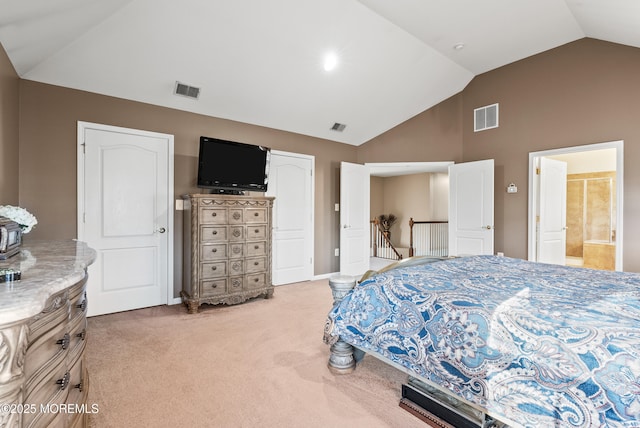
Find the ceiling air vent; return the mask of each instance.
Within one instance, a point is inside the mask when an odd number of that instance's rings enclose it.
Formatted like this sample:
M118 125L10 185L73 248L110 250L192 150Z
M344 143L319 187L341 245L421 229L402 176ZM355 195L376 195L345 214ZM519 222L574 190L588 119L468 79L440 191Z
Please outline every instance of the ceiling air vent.
M474 132L495 128L499 127L499 122L498 118L499 114L499 103L489 105L487 106L478 108L474 110Z
M332 127L331 126L331 130L341 132L346 128L346 126L345 124L337 123L338 122L334 123Z
M176 82L175 91L173 92L177 95L180 95L195 99L198 99L200 92L200 88L191 86L178 82Z

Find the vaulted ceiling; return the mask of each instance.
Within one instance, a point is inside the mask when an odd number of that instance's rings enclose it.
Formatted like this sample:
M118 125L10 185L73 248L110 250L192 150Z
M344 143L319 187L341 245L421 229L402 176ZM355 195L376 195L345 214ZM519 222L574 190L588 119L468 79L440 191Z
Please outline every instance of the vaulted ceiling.
M627 0L232 0L0 0L0 41L21 78L273 128L354 145L360 145L462 90L476 75L584 37L640 47L640 0ZM173 94L177 82L201 88L197 100ZM332 72L323 69L324 56L333 51L338 61ZM347 125L341 133L331 129L335 122Z

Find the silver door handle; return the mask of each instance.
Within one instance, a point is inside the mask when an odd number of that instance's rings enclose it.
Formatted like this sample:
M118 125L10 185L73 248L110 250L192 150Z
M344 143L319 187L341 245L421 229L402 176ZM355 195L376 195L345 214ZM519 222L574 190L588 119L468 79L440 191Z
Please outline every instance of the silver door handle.
M490 230L492 229L492 226L488 225L484 227L485 229Z
M163 227L162 227L156 231L160 233L165 233L166 231L167 230Z

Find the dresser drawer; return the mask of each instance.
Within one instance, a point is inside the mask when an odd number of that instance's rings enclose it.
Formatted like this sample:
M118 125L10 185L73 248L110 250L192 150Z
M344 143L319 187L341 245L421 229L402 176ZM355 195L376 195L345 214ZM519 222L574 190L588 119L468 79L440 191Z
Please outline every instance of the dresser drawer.
M244 210L240 208L230 208L229 211L229 224L243 224L244 222Z
M242 226L230 226L229 229L229 240L232 241L239 241L244 240L244 227Z
M85 316L82 316L71 322L69 331L70 337L69 353L67 359L69 361L75 361L82 355L86 346L87 326L87 320Z
M227 275L227 261L222 261L218 262L201 263L201 278L204 279L222 277Z
M227 226L203 226L201 229L201 242L206 242L227 241Z
M266 255L266 241L258 241L254 242L250 242L246 243L246 257L261 256Z
M258 258L250 258L245 260L245 271L247 274L252 273L262 272L266 271L266 257L260 257Z
M251 226L247 226L247 240L262 239L266 239L267 235L267 226L265 225L249 225Z
M266 273L260 273L258 274L251 274L246 276L246 288L249 289L261 288L265 286L266 284Z
M245 221L247 224L252 223L266 223L267 219L267 214L266 208L247 208L245 212Z
M229 257L232 258L239 258L244 257L244 244L242 243L231 243L230 245L229 243L230 251Z
M228 224L228 213L226 208L200 208L200 222L203 224Z
M229 283L228 292L230 293L239 292L243 290L244 277L240 276L236 276L238 277L230 277L229 279Z
M231 260L229 263L229 275L242 275L244 272L244 267L243 260L241 259L237 259L235 260Z
M63 365L64 360L67 355L69 347L71 344L71 338L66 321L54 326L39 337L34 342L29 344L24 364L24 373L26 381L25 388L26 395L39 386L43 381L43 377L48 375L56 367Z
M66 402L69 392L75 385L70 384L72 381L70 372L65 365L59 365L47 373L41 383L31 390L26 393L24 397L24 404L38 403L38 411L31 413L26 411L23 415L22 427L64 427L68 413L63 411L57 412L40 412L40 406L52 408L57 408L62 404Z
M221 279L209 280L205 280L201 281L201 293L200 293L202 297L215 296L223 294L227 292L226 288L227 280L226 278L219 278Z
M222 260L227 259L227 244L202 244L201 247L201 260L204 261Z

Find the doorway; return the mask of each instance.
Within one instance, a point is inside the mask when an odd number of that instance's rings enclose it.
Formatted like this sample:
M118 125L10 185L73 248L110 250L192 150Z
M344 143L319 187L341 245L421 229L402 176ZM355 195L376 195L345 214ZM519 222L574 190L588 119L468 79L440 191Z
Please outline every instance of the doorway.
M529 153L529 164L528 260L540 261L539 249L540 221L540 202L545 196L538 183L536 171L542 157L568 163L567 189L577 195L581 205L572 201L571 192L568 199L566 219L562 219L566 243L564 256L567 256L567 264L622 271L623 253L622 234L623 222L623 141L609 142ZM588 194L594 190L598 192L609 188L608 199L604 198L598 204L593 204L588 201ZM589 254L597 254L599 259L608 253L610 262L596 260ZM596 205L605 205L604 209L608 214L598 214ZM587 257L583 257L583 247L587 252ZM579 253L575 247L579 245ZM575 243L578 238L579 244Z

